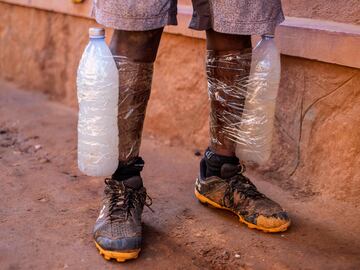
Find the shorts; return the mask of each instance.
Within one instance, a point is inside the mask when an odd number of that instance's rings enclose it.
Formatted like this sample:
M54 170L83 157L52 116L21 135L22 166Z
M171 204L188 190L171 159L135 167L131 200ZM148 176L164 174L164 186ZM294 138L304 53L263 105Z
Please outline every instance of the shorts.
M230 34L245 35L252 35L273 34L277 25L281 23L284 19L281 3L281 0L192 0L193 4L193 13L189 28L196 30L205 30L212 29L218 32ZM143 31L161 28L167 25L177 25L177 0L93 0L93 15L98 23L110 28L131 31Z

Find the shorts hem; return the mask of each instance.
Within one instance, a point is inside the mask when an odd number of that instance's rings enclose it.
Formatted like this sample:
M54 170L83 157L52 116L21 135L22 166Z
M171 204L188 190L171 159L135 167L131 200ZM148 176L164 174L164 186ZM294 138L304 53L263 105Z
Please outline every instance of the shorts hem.
M199 31L212 29L217 32L228 34L245 35L255 35L274 34L276 26L283 22L285 18L283 14L280 14L277 18L272 20L266 21L255 21L251 22L247 21L242 22L240 21L234 21L232 22L224 20L217 20L211 23L209 17L195 18L193 17L188 28Z
M98 23L106 27L107 27L119 30L130 31L144 31L157 29L165 27L167 25L176 25L178 24L176 16L176 13L169 13L169 12L161 14L155 17L139 18L124 17L120 17L114 14L94 9L93 8L92 15Z

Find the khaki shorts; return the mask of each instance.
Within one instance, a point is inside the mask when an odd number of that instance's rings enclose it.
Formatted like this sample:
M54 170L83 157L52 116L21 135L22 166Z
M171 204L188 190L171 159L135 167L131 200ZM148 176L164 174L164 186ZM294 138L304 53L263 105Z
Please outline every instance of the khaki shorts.
M197 30L203 30L212 29L218 32L230 34L247 35L255 35L270 34L274 33L276 26L284 20L284 17L281 5L281 0L193 0L193 13L189 28ZM176 25L177 21L176 17L177 11L177 0L93 0L93 15L98 23L111 28L132 31L145 31L164 27L166 25Z

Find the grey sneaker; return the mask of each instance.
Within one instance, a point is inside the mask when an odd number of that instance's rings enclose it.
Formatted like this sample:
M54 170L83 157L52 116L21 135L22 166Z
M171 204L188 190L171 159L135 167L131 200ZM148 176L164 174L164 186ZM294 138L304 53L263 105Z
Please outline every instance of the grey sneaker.
M104 192L103 205L95 225L93 235L96 247L106 260L114 259L119 262L123 262L127 260L137 258L141 249L142 233L141 217L144 205L150 207L151 200L142 184L142 180L140 176L135 176L123 181L119 181L112 179L105 179L105 188ZM146 202L149 197L150 203Z

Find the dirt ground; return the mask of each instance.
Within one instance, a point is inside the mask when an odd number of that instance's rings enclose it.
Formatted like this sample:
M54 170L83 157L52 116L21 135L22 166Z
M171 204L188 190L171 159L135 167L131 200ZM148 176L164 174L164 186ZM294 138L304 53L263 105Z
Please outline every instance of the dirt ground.
M287 232L278 234L267 234L250 229L239 223L234 215L203 206L197 202L193 194L193 186L200 158L194 155L194 149L185 149L164 144L146 135L142 146L142 154L146 162L144 174L145 183L153 202L154 214L146 209L144 215L144 245L139 259L123 264L105 261L98 253L93 243L91 234L93 224L98 214L103 187L103 179L81 175L76 169L76 111L48 100L41 94L15 89L11 84L0 81L0 269L155 269L360 269L360 228L359 209L351 205L322 196L295 198L290 190L285 191L263 179L253 179L259 189L278 201L289 211L294 224Z

